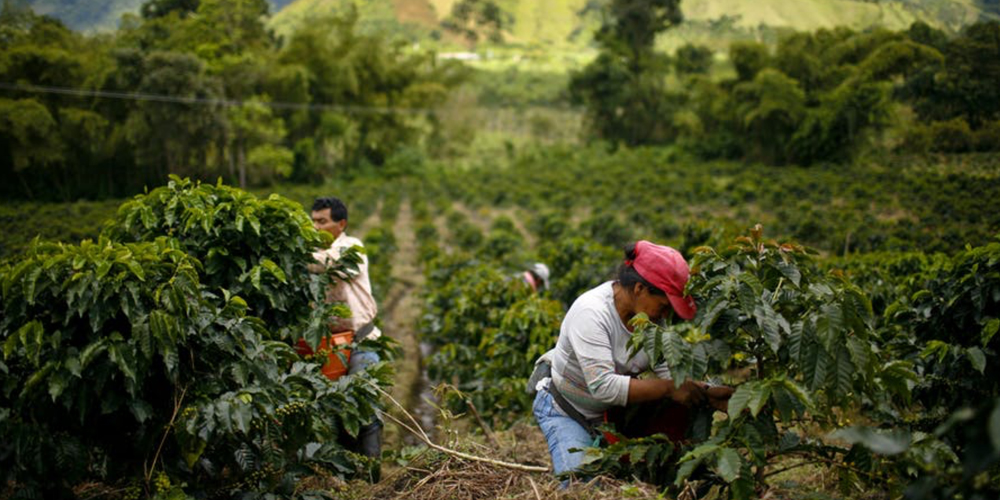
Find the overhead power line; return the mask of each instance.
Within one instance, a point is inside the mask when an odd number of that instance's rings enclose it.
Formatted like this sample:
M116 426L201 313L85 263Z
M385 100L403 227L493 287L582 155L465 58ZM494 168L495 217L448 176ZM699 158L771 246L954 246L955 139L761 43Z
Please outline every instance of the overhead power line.
M350 113L392 114L428 114L434 111L426 108L410 108L304 103L274 101L270 102L224 99L187 96L176 96L156 94L93 90L73 88L16 84L0 82L0 89L24 92L65 95L81 97L95 97L128 100L216 106L237 107L252 103L263 105L276 109L335 111Z

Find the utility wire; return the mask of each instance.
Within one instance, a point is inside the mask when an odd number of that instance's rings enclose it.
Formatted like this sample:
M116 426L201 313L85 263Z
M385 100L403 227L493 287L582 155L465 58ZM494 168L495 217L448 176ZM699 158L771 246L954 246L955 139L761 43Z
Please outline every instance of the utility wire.
M175 96L156 94L94 90L60 87L29 85L24 85L0 82L0 89L6 90L37 93L66 95L82 97L97 97L126 100L236 107L252 103L266 106L276 109L337 111L349 113L397 114L430 114L434 110L423 108L377 107L371 106L343 105L307 103L251 101L198 97Z

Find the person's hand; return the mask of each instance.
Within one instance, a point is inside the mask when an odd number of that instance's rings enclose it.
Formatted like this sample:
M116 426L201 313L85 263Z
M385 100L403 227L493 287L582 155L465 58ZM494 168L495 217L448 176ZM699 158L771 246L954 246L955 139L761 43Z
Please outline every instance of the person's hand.
M671 399L678 403L689 407L698 405L704 402L706 398L706 392L704 386L692 380L687 380L681 385L675 387L671 395Z
M735 390L731 387L718 385L709 385L705 384L705 390L709 405L716 410L726 412L728 411L728 402Z

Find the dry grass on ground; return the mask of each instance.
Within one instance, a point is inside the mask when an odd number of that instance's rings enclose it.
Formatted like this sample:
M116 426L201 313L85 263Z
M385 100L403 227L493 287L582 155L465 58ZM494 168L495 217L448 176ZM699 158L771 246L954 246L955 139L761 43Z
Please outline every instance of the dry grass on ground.
M624 498L662 498L654 487L638 483L631 483L605 478L573 485L564 491L559 488L559 483L551 473L531 473L513 470L484 463L463 460L425 448L421 451L410 450L405 465L386 464L383 469L383 481L373 485L357 482L334 490L334 495L357 500L378 500L405 499L423 500L442 499L535 499L568 498L588 500L606 500ZM487 439L480 434L473 436L465 432L450 432L444 430L438 435L451 437L445 445L474 455L529 465L550 466L545 440L538 428L530 422L522 422L505 431L495 433L496 446L484 444Z

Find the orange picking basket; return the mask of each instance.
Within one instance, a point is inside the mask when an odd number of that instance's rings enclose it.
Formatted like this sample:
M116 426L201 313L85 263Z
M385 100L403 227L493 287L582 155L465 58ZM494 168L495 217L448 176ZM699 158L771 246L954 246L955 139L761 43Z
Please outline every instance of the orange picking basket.
M319 352L327 352L327 360L324 364L321 371L328 379L335 380L342 376L347 374L348 368L338 355L339 352L344 356L344 360L349 362L351 353L350 349L341 346L345 346L351 343L354 338L354 331L348 331L333 333L330 336L322 338L318 347ZM298 341L296 349L300 355L305 356L314 354L314 352L303 338Z

